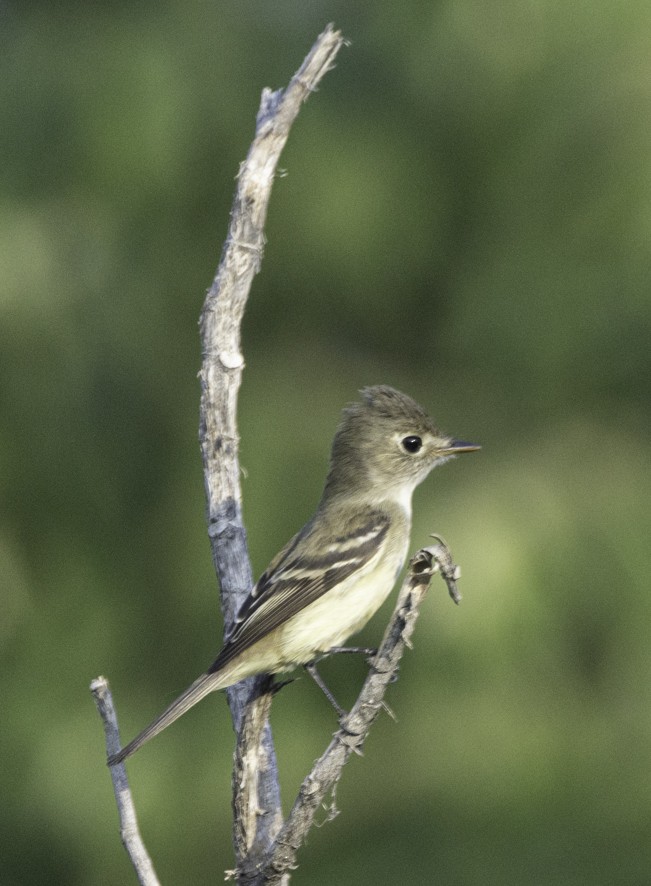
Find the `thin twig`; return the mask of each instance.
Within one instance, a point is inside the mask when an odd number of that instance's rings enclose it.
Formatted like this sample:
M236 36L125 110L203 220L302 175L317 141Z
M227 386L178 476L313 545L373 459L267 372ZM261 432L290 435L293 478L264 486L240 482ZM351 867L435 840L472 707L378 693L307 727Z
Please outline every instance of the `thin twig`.
M451 593L459 574L458 568L453 565L447 545L441 544L421 550L412 558L391 619L385 632L383 640L356 702L350 713L343 721L326 750L303 782L293 808L270 851L257 881L266 886L282 883L287 871L295 867L296 854L312 825L316 813L324 804L329 795L333 795L344 767L352 752L361 753L361 749L373 723L384 706L384 695L389 684L395 680L405 647L409 647L422 600L435 573L441 571ZM330 805L330 816L336 814L333 801Z
M110 767L116 803L119 815L121 839L134 867L141 886L159 886L159 881L139 831L136 813L128 781L124 763ZM107 679L101 676L91 681L90 688L104 726L107 755L109 756L118 752L121 747L117 720L110 688Z
M264 227L272 185L281 153L302 104L333 65L344 40L330 25L319 37L285 91L264 90L256 122L256 134L246 159L240 168L228 235L214 282L208 291L201 317L202 368L201 373L200 441L203 459L208 523L213 559L221 589L221 603L227 632L253 583L242 516L236 415L237 397L244 366L240 336L241 323L253 278L260 268L264 245ZM247 704L266 706L263 677L248 679L227 691L233 720L238 736L237 765L233 781L235 820L234 837L239 882L248 882L272 843L282 823L277 769L270 728L266 716L247 714L248 723L256 728L241 728Z

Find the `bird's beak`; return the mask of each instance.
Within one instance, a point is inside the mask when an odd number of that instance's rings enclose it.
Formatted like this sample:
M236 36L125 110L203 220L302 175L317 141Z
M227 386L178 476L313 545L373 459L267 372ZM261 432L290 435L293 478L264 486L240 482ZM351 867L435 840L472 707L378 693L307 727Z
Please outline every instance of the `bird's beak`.
M457 440L453 440L449 442L448 446L438 451L440 455L455 455L460 453L477 451L481 449L481 446L473 443Z

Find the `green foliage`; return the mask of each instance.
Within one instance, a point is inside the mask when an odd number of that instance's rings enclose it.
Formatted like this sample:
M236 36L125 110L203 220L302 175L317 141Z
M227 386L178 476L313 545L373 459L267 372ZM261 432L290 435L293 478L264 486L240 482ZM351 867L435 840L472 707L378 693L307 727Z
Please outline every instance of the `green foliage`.
M199 349L196 323L226 229L235 173L248 148L261 87L284 85L325 23L333 19L353 41L296 122L271 203L267 252L245 321L246 372L240 411L245 507L255 574L310 514L320 490L338 410L363 384L392 383L424 402L447 430L485 444L482 453L437 471L417 494L413 548L442 531L463 568L463 605L455 610L436 584L390 700L400 721L380 720L362 761L352 761L338 791L341 816L311 838L296 883L604 884L646 882L649 868L650 664L648 649L649 356L651 233L650 8L644 3L456 2L273 4L169 2L3 4L0 10L0 522L3 797L2 883L126 884L133 878L119 842L100 725L86 687L99 672L111 677L125 737L132 735L208 664L219 647L220 624L203 516L203 490L197 438ZM208 700L129 764L143 830L163 882L209 883L232 863L229 837L231 730L224 702ZM287 803L333 728L332 712L302 679L280 694L273 711ZM348 661L329 664L329 677L341 700L354 698L362 666ZM383 627L379 617L362 638L372 643Z

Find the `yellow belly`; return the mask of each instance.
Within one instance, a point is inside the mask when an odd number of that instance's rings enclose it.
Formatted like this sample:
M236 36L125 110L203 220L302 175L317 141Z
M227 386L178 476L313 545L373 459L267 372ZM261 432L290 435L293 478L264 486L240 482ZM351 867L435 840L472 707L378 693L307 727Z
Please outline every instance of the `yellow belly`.
M384 556L379 564L371 563L365 573L352 575L338 587L328 592L291 618L277 632L283 659L288 663L304 663L335 646L343 645L349 637L359 631L371 618L390 594L403 561L402 552L397 552L392 556Z
M365 569L359 570L255 643L226 665L216 688L221 688L253 674L264 672L278 673L313 660L333 647L344 645L349 638L363 627L376 612L391 592L407 552L408 536L396 545L382 551L367 564Z

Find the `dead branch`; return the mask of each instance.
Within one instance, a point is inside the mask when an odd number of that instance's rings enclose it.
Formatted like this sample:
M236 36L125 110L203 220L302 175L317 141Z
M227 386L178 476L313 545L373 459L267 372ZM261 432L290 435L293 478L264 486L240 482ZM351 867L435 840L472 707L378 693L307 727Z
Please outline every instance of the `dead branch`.
M294 868L297 850L304 841L313 823L315 815L335 789L347 761L353 752L359 753L380 710L385 707L384 696L389 684L396 679L400 661L406 647L410 647L410 641L419 612L419 608L434 574L440 571L454 600L459 602L455 584L460 570L453 564L448 547L441 542L435 546L421 550L411 559L393 614L358 698L349 714L342 722L329 745L302 784L293 808L267 856L257 883L270 886L282 883L288 871Z
M230 225L217 274L204 303L200 324L203 361L201 371L200 441L203 459L209 534L213 559L221 588L221 603L227 631L238 610L253 585L242 516L236 409L244 362L241 350L241 323L253 278L260 268L264 245L264 227L271 190L281 153L302 104L317 87L323 76L330 70L344 41L341 34L330 26L321 34L285 91L263 90L254 139L239 172ZM240 882L246 882L250 871L256 870L276 835L282 822L276 761L270 727L266 718L249 711L248 721L257 727L241 729L246 705L266 705L263 690L264 677L250 678L227 691L238 742L236 757L238 761L233 780L234 840Z
M159 881L150 858L140 835L135 808L131 794L124 763L110 768L116 802L119 815L121 839L134 867L141 886L159 886ZM118 725L111 692L107 679L101 676L91 681L90 688L104 726L106 743L107 756L117 753L121 746Z

